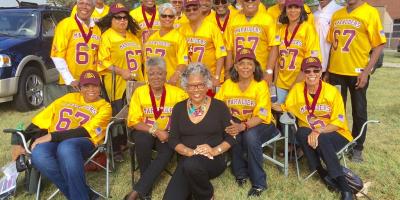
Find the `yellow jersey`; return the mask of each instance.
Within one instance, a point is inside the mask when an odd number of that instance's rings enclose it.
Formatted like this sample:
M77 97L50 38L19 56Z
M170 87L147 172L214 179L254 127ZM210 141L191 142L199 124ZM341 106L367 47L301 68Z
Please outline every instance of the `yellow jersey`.
M252 80L247 89L243 91L240 89L238 83L233 82L230 78L223 83L223 84L217 93L215 98L225 102L231 112L232 116L236 117L242 121L245 121L253 117L259 117L263 122L261 123L270 124L274 120L271 111L271 100L267 83L263 81L258 82L254 80Z
M332 44L330 55L330 60L328 70L329 72L342 75L353 76L358 76L368 64L369 60L369 53L371 49L387 42L377 9L366 3L364 3L349 13L348 14L346 6L334 13L332 17L330 29L326 40Z
M178 65L188 65L188 46L185 38L180 32L174 29L169 32L163 36L160 36L160 32L158 31L151 35L145 44L144 48L145 50L144 54L144 58L146 61L148 57L157 56L163 57L166 63L167 77L167 81L174 74L176 69Z
M142 6L140 6L129 12L131 13L129 13L132 17L138 24L141 30L137 33L137 35L142 41L143 39L143 35L147 34L151 34L155 31L160 29L160 24L159 17L158 8L156 8L156 12L153 24L151 28L149 27L147 27L142 11ZM151 16L149 13L145 12L146 17L149 23L151 23L152 14Z
M117 100L122 98L124 93L126 89L126 81L120 75L116 75L115 80L115 91L113 91L112 84L112 72L107 68L114 66L124 69L129 69L135 76L137 81L143 81L142 62L142 49L140 40L133 34L128 31L126 32L126 36L124 37L114 30L114 29L110 28L103 33L100 46L98 55L99 63L97 67L97 71L104 76L103 82L108 96L111 101Z
M267 9L267 13L271 16L277 25L277 29L279 29L282 25L279 21L279 17L281 13L280 3L279 5L278 3L272 6ZM314 16L310 8L307 4L304 4L304 8L307 13L308 17L307 22L314 26Z
M309 114L306 105L304 95L304 91L305 83L301 82L294 85L294 86L289 92L286 99L284 104L281 105L282 109L291 113L296 116L300 127L307 127L312 129L325 128L329 124L335 125L340 128L336 131L348 140L348 141L352 141L353 139L352 135L348 128L346 114L344 105L343 100L341 94L336 87L322 81L322 88L318 99L316 104L315 109L313 114ZM307 97L311 105L313 98L307 93Z
M237 50L243 48L249 48L253 50L258 62L260 62L263 72L266 68L269 54L269 47L279 45L280 43L279 37L276 32L276 27L272 18L265 12L258 11L252 18L248 21L246 17L243 13L239 13L234 16L230 22L226 31L227 49L233 52L233 60Z
M200 62L206 65L214 77L216 74L216 60L223 57L227 55L223 37L218 27L213 23L203 19L202 23L194 33L189 23L184 24L179 28L179 32L186 37L188 45L189 62Z
M106 16L109 12L109 8L110 9L108 5L104 5L102 12L100 13L98 9L95 8L91 16L92 19L96 22L100 21L101 19L102 18ZM75 5L72 10L70 16L75 16L75 15L77 11L77 5Z
M174 28L176 28L176 29L181 27L183 25L181 24L189 23L189 21L185 14L183 13L182 12L181 16L176 18L174 22Z
M177 87L167 84L165 84L166 93L164 106L163 111L157 120L155 120L153 109L150 96L150 89L149 85L144 85L139 87L135 90L131 99L128 116L127 123L128 127L132 127L140 122L142 122L152 127L156 121L158 129L163 130L168 130L170 126L170 117L172 113L173 108L175 104L187 98L187 94L181 89ZM161 99L156 99L156 106L158 110L159 108Z
M103 99L90 103L85 102L83 96L79 93L69 93L59 98L52 103L39 113L32 119L32 123L39 127L41 129L47 129L49 133L57 131L63 131L82 127L89 133L90 137L89 139L96 145L103 141L106 131L107 126L111 118L112 114L111 105Z
M321 60L321 56L319 42L319 38L314 27L310 23L304 22L300 24L297 32L294 37L290 45L287 48L284 41L287 24L284 24L280 29L279 34L281 42L279 46L279 69L276 84L277 87L288 90L294 83L297 77L301 70L301 64L304 58L311 57L317 57ZM293 34L289 31L288 32L287 40L289 41Z
M75 16L71 16L73 17L68 17L62 20L56 27L52 45L51 53L51 57L55 57L62 58L66 61L69 70L71 74L75 80L79 80L81 73L86 70L96 70L98 48L100 43L101 37L101 32L98 26L94 25L92 29L92 34L90 39L87 45L84 39L75 20ZM82 23L83 30L87 35L89 32L89 27L86 26L86 24ZM63 79L60 75L59 82L61 84L65 84Z

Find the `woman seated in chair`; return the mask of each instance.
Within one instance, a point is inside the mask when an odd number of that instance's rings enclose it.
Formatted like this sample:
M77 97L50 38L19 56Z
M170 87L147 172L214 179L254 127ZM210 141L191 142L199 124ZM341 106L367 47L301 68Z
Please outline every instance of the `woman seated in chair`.
M352 199L352 193L350 188L346 181L338 158L336 152L343 148L347 143L353 139L351 133L348 128L343 101L340 92L333 86L321 80L322 70L321 64L319 59L314 57L308 57L302 61L301 69L305 77L304 81L296 84L290 91L283 105L274 104L273 109L279 111L287 111L294 114L298 118L299 128L296 134L296 138L305 154L307 158L309 167L311 171L317 170L318 173L327 186L339 188L343 199ZM325 162L326 170L321 166L320 157Z
M187 94L181 89L166 83L166 63L162 57L149 57L146 62L146 74L148 78L149 84L138 87L134 92L131 99L128 117L128 126L134 129L134 136L136 155L140 170L141 176L131 193L126 196L125 199L151 199L150 194L154 183L169 162L173 153L172 149L168 145L169 135L170 117L172 113L172 109L175 104L187 98ZM153 148L158 152L156 157L152 162L152 153Z
M104 139L107 126L111 118L112 111L110 104L100 97L100 79L98 73L92 70L87 70L82 73L79 80L80 88L80 93L70 93L63 96L56 100L33 118L31 123L27 129L31 133L35 132L35 135L29 134L25 134L25 138L34 140L31 146L32 156L32 165L44 176L54 183L67 198L72 200L79 199L89 199L93 197L93 194L87 185L85 179L84 162L90 155L98 144L102 143ZM22 144L16 136L13 136L12 144L14 144L13 149L13 155L14 159L23 152Z
M232 170L237 182L239 186L243 185L249 177L252 186L248 193L248 196L260 196L263 190L267 189L266 174L263 168L263 155L262 144L277 135L278 131L272 121L274 120L271 111L271 103L269 91L267 83L263 79L263 73L258 62L255 57L254 53L251 49L243 48L237 52L234 66L231 70L231 78L225 81L215 98L219 99L225 102L230 109L231 113L236 120L231 122L230 126L226 128L226 132L236 137L237 144L232 147Z
M172 112L171 136L169 140L169 144L180 156L176 169L168 185L163 200L184 200L193 198L196 199L213 199L214 190L210 180L217 177L222 174L226 167L224 152L226 152L235 142L234 138L225 132L225 128L230 125L231 116L227 107L223 102L207 96L207 92L212 86L212 77L206 66L200 63L191 63L186 70L182 73L181 86L189 93L189 98L176 104Z

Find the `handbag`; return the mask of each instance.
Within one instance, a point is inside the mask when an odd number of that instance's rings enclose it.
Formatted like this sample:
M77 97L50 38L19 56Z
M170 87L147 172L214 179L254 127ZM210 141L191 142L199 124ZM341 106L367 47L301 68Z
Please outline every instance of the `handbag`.
M349 169L343 166L342 165L342 169L346 180L354 195L358 193L362 194L364 196L368 199L371 200L371 198L361 191L363 190L364 184L361 178L352 171Z

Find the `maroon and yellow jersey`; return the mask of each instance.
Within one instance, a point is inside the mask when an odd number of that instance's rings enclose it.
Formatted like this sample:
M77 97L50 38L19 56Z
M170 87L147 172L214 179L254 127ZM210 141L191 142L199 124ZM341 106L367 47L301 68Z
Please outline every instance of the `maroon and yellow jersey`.
M154 21L151 27L151 28L147 26L142 12L142 6L138 6L140 7L134 9L129 13L132 17L138 24L141 30L138 32L137 36L142 40L143 40L143 36L147 34L151 35L154 32L160 29L159 13L158 12L157 7L156 10ZM148 14L150 13L145 12L146 17L149 23L151 22L152 15Z

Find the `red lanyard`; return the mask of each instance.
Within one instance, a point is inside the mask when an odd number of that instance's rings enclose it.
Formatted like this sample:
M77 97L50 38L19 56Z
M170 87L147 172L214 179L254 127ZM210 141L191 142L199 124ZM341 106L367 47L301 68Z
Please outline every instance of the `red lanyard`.
M295 36L296 35L300 25L300 23L298 23L293 31L292 35L291 36L290 41L287 40L288 33L288 29L289 25L287 25L285 32L285 36L284 41L286 48L289 47L293 40Z
M92 35L92 28L94 27L90 27L89 30L88 34L86 34L81 23L75 14L75 20L79 28L81 34L86 44L88 44L89 41Z
M153 9L150 14L152 15L151 18L150 22L148 21L146 13L144 7L143 9L143 5L142 4L141 11L142 9L142 14L147 28L150 29L151 29L154 23L156 14L156 9Z
M220 21L220 17L217 13L216 16L216 20L219 27L222 33L223 32L224 32L227 26L227 23L229 19L230 15L230 11L228 9L227 13L228 12L226 17L222 26L221 25Z
M307 84L305 83L304 91L304 95L306 106L308 113L312 115L314 112L316 105L317 102L320 95L320 94L322 87L322 82L323 81L319 80L319 84L316 92L313 98L313 100L311 106L311 107L308 99Z
M155 96L150 86L149 86L151 102L155 120L157 120L160 116L162 113L164 109L166 95L166 91L165 86L163 86L163 90L161 98L160 105L159 109L157 109L156 100L155 101Z

